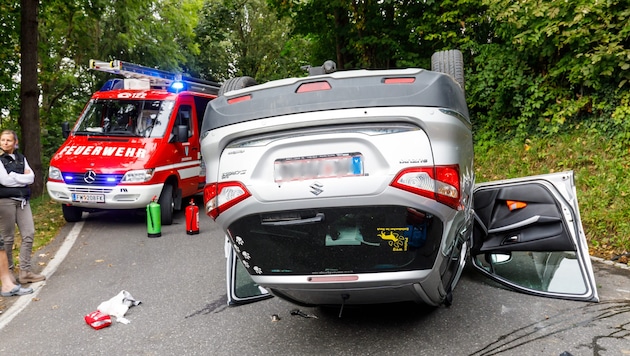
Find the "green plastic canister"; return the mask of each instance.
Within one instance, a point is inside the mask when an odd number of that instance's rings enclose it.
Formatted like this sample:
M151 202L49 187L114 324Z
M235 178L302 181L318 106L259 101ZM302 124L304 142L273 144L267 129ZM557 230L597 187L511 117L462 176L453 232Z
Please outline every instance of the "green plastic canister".
M161 236L161 213L160 206L157 202L157 197L154 196L151 202L147 206L146 210L147 220L147 227L148 237L152 238Z

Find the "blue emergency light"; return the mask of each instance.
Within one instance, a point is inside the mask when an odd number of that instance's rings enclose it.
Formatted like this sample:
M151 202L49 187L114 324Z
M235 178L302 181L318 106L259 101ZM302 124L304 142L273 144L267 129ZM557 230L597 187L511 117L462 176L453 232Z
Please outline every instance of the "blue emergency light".
M186 90L186 86L185 83L178 81L174 81L168 88L168 92L177 93L181 91Z
M99 91L108 91L113 90L120 89L124 88L124 80L119 78L114 78L116 79L110 79L103 85Z

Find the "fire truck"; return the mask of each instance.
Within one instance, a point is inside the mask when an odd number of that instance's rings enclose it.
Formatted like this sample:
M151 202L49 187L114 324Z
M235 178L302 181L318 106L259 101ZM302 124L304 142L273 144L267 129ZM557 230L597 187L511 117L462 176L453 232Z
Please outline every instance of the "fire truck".
M181 209L183 199L202 192L205 181L205 169L202 162L199 144L199 134L207 104L219 94L220 85L216 83L117 60L111 62L91 60L89 69L114 74L119 77L108 80L90 99L73 127L68 122L62 125L63 136L66 140L51 159L47 184L47 192L53 200L62 204L62 212L66 221L75 222L81 219L84 212L114 209L143 209L155 198L160 205L162 225L172 225L174 211Z

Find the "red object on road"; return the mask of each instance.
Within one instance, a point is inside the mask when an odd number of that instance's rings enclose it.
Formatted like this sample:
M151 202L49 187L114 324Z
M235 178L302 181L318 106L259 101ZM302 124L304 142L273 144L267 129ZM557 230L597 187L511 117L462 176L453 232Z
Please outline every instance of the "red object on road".
M188 235L199 234L199 208L195 204L193 199L191 199L190 204L186 209L185 213L186 219L186 232Z
M84 317L86 323L96 330L104 328L112 324L111 317L107 314L105 314L97 310L89 314Z

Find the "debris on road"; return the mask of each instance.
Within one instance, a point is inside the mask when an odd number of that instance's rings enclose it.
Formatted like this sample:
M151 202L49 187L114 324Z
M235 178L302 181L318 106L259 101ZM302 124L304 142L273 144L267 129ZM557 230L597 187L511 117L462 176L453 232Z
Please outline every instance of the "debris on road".
M136 300L127 290L123 290L112 298L108 300L103 302L98 306L97 310L105 314L116 317L117 322L120 322L124 324L128 324L131 322L127 319L124 316L130 307L139 305L142 301Z

